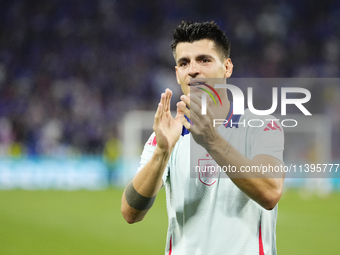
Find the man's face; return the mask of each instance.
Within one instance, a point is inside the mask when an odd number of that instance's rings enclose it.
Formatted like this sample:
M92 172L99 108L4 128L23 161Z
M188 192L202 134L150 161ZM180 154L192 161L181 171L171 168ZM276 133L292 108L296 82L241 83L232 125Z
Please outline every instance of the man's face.
M190 83L192 78L196 78L195 80L199 81L199 79L210 78L227 78L231 75L233 67L230 58L221 61L221 57L216 50L214 46L214 42L210 40L204 39L203 40L195 41L192 43L186 42L178 44L176 48L176 54L175 58L176 62L176 75L178 84L180 84L183 92L187 96L190 92Z

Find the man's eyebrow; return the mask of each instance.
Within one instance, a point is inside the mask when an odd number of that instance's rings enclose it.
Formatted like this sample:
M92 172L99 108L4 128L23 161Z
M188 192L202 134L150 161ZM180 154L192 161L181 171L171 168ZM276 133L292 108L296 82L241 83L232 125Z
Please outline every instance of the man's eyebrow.
M209 59L213 59L215 58L211 55L207 54L201 54L197 56L194 58L199 59L207 58ZM177 63L184 62L186 62L184 61L188 62L190 61L188 57L183 57L179 59L178 58Z
M177 63L179 63L185 61L189 61L189 58L187 57L183 57L179 59L178 58Z
M205 58L213 59L215 58L211 55L207 54L201 54L197 56L196 59L200 59Z

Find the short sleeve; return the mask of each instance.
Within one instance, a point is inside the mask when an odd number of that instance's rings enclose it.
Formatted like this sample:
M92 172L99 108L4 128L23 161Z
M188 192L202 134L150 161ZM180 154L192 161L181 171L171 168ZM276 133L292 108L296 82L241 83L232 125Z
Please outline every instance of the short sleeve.
M141 157L140 163L138 169L136 173L137 173L149 162L153 155L157 145L156 136L154 132L152 134L146 143L143 150ZM169 161L164 172L162 178L163 182L163 186L164 184L168 175L169 169L169 165L170 159Z
M264 154L272 156L278 159L283 162L284 138L284 134L283 129L279 122L275 120L266 120L264 125L256 130L254 139L253 144L251 151L251 159L257 155ZM270 119L269 117L265 119Z

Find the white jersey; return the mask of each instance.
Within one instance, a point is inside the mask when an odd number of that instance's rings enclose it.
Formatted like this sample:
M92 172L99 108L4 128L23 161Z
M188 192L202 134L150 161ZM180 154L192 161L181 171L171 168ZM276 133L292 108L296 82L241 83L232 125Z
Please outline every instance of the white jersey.
M268 211L247 196L228 178L223 178L227 175L221 171L217 176L199 174L198 178L190 178L190 172L195 171L195 166L204 166L216 164L203 147L201 153L190 153L190 145L192 141L191 135L183 126L183 132L173 151L163 175L163 182L166 189L167 210L169 221L165 254L178 255L221 255L225 254L240 255L276 255L276 230L277 206L272 210ZM244 115L233 115L232 103L227 119L228 123L217 128L218 132L235 148L241 153L251 160L255 155L263 154L270 155L282 161L284 140L282 128L276 121L273 126L271 121L265 121L265 119L275 119L271 116L256 116L246 109ZM139 170L151 159L156 146L155 134L153 134L145 146L141 158ZM261 128L249 127L247 123L249 119L261 119L265 122Z

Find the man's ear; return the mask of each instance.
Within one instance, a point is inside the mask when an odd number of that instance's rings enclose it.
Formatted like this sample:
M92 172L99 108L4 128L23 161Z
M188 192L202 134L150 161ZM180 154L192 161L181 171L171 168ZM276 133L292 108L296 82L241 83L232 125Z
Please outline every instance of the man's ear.
M177 66L175 66L176 74L176 79L178 84L181 85L180 82L179 78L178 77L178 70Z
M232 62L230 58L227 58L226 60L225 58L224 65L226 69L225 77L228 78L232 75L233 70L233 66Z

